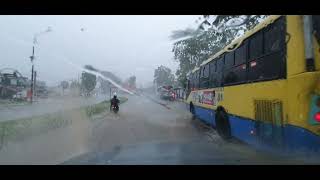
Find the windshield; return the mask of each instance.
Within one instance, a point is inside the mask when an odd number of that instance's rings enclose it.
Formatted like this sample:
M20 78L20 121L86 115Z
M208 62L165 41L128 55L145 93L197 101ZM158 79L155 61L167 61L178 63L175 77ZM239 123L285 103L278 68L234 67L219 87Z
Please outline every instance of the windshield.
M302 40L317 34L319 16L306 16L234 15L137 15L125 16L107 15L95 16L47 15L28 16L10 15L0 17L1 34L0 39L1 58L0 63L0 164L308 164L319 163L320 139L320 110L318 102L320 97L316 87L319 82L319 52L306 58L305 51L319 48L319 44ZM111 100L115 95L119 101L118 106L111 106ZM309 69L304 68L307 62Z

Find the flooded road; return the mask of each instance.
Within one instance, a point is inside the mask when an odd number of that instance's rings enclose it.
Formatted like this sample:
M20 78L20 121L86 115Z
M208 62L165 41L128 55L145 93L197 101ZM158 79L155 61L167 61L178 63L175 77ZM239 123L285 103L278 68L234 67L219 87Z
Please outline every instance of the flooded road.
M83 119L79 116L76 121L67 127L53 130L45 134L30 138L22 142L17 142L9 144L0 152L0 164L300 164L303 162L281 158L277 156L256 151L246 145L238 143L226 143L217 135L215 131L207 127L198 120L192 120L190 113L186 110L184 104L177 102L166 102L156 103L155 99L152 100L141 96L129 96L127 102L120 106L119 114L115 114L108 112L102 114L92 120ZM162 105L164 104L171 108L166 108Z
M110 96L106 96L88 97L89 98L81 97L76 97L64 96L66 97L60 96L62 97L50 97L47 99L40 99L32 104L26 103L22 105L9 106L7 105L0 105L0 122L3 121L11 120L28 117L46 114L47 113L51 113L59 111L66 110L89 105L97 103L102 101L109 97ZM20 113L15 113L18 112Z

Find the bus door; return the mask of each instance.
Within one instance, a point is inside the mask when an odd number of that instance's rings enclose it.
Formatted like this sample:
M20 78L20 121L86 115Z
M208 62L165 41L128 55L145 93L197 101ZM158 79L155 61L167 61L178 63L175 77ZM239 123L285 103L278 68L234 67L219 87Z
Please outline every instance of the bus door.
M283 145L283 124L282 105L281 101L258 100L257 100L255 100L255 107L256 129L256 133L260 142L264 144L267 144L273 147L277 147L281 148Z

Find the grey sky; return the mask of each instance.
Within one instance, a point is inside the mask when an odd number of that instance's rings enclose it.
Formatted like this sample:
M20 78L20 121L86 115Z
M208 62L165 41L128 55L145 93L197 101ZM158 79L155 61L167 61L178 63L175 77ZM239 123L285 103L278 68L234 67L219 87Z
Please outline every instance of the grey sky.
M67 79L77 78L80 71L67 63L68 61L81 66L88 64L103 70L112 71L124 79L132 75L137 75L138 84L152 81L154 69L160 65L165 65L176 71L178 64L173 61L172 44L168 37L173 30L182 29L193 25L195 21L199 16L150 16L144 15L142 16L0 16L0 24L1 28L0 39L0 48L1 54L0 65L0 69L7 67L14 68L21 72L24 76L30 76L31 72L30 54L31 56L33 35L36 33L46 30L48 26L52 26L52 32L39 36L38 40L38 44L35 50L37 59L35 61L35 69L38 71L39 79L44 80L50 85L55 85L62 80ZM84 27L84 31L80 30Z

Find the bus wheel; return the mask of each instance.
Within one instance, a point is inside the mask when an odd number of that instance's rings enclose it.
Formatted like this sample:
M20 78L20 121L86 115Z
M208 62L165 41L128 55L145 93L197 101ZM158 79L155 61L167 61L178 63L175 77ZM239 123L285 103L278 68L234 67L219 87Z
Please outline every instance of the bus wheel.
M216 124L216 128L219 135L222 139L227 141L231 139L231 132L230 125L229 121L228 116L223 107L218 107L216 113L215 120Z

